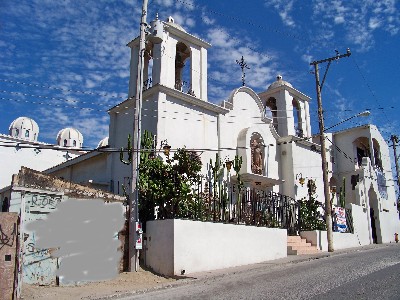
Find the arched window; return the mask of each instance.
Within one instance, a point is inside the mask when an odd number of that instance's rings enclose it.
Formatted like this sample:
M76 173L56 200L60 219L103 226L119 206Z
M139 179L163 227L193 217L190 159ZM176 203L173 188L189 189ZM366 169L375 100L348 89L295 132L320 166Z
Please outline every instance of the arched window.
M19 134L19 129L15 129L15 136L18 136Z
M29 130L26 130L25 133L25 137L29 138Z
M144 57L144 63L143 84L143 91L144 91L148 89L152 86L152 79L153 59L153 50L154 46L152 42L150 41L146 42L146 47Z
M374 137L372 140L373 144L374 162L374 166L377 168L381 169L383 168L382 163L380 148L380 146L378 142Z
M357 160L357 165L360 166L362 165L362 158L365 157L371 157L371 151L369 145L369 141L367 137L358 137L353 143L355 147L356 156Z
M189 65L187 65L186 61L190 56L190 48L183 43L182 42L178 42L176 46L175 69L175 89L182 91L184 86L188 86L190 90L191 89L190 84L191 86L191 77L190 58L188 61Z
M295 131L295 135L299 137L303 137L304 133L303 134L301 115L301 109L298 100L294 99L292 101L293 110L294 126Z
M76 140L73 140L73 147L76 147L77 143L76 144Z
M64 139L64 147L66 147L68 143L67 139Z
M271 117L273 120L273 124L276 130L277 131L278 131L278 127L277 110L276 99L271 97L266 101L265 116L267 117Z

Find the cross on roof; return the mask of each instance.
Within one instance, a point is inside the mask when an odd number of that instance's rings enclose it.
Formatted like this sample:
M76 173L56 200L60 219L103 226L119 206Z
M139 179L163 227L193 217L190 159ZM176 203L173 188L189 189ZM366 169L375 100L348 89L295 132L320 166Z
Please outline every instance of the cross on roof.
M242 86L245 86L245 71L243 70L248 69L250 69L245 61L243 56L242 55L241 60L236 60L236 63L241 67L242 73Z

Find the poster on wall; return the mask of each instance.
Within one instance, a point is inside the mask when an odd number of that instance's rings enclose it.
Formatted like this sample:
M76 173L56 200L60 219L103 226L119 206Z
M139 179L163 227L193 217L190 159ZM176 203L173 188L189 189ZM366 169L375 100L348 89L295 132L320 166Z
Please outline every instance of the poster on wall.
M347 231L346 214L345 209L341 207L335 207L334 210L333 219L334 231L339 232L345 232Z

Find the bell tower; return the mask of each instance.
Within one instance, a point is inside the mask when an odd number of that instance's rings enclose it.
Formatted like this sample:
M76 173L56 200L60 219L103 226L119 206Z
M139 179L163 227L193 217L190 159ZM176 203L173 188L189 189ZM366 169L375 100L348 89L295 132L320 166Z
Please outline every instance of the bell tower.
M180 91L202 100L207 101L207 50L211 45L204 41L188 33L170 17L164 23L157 18L151 24L150 31L146 38L146 44L144 68L144 90L151 88L152 86L159 85ZM139 52L139 37L127 44L131 49L130 77L128 97L134 97L136 93L136 86Z
M311 129L309 107L309 97L297 90L288 82L283 80L282 76L278 74L277 80L268 87L267 91L263 92L259 95L263 102L265 109L265 116L270 117L277 133L281 136L296 136L304 138L311 137Z

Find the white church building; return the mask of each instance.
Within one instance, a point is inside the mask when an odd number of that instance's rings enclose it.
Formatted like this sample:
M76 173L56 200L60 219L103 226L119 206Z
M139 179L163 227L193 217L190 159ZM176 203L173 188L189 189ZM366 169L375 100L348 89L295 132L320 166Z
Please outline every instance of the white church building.
M220 105L209 102L207 90L207 50L211 45L187 32L171 18L162 23L162 43L147 42L146 46L142 116L142 130L148 130L156 136L157 145L166 140L174 148L195 149L200 155L203 165L203 174L207 173L209 161L218 153L221 160L231 160L237 155L244 159L240 172L245 187L278 193L298 200L308 196L307 179L315 180L317 199L324 204L324 198L319 138L313 138L310 118L309 97L298 90L280 76L262 92L258 94L248 87L242 86L232 91ZM400 231L399 217L388 147L375 125L366 125L326 135L330 184L334 205L338 205L338 192L344 181L346 186L346 208L352 208L355 236L354 246L374 243L386 243L394 241L394 234ZM79 183L87 183L118 194L123 194L121 186L130 184L131 167L121 163L118 152L93 151L48 169L46 173ZM128 134L132 134L133 127L139 47L139 37L129 43L131 54L129 92L127 100L111 108L108 112L110 117L108 147L115 150L126 146Z
M14 209L9 207L14 204L10 202L10 194L9 187L12 181L12 175L17 174L22 166L24 166L39 171L43 171L51 167L62 163L79 156L87 152L81 150L83 142L83 136L79 131L73 128L65 128L59 131L56 138L57 145L48 144L38 141L39 133L39 127L35 120L27 117L19 117L12 122L9 127L9 134L0 134L0 162L1 166L0 179L0 206L4 212ZM17 206L19 210L19 202Z

